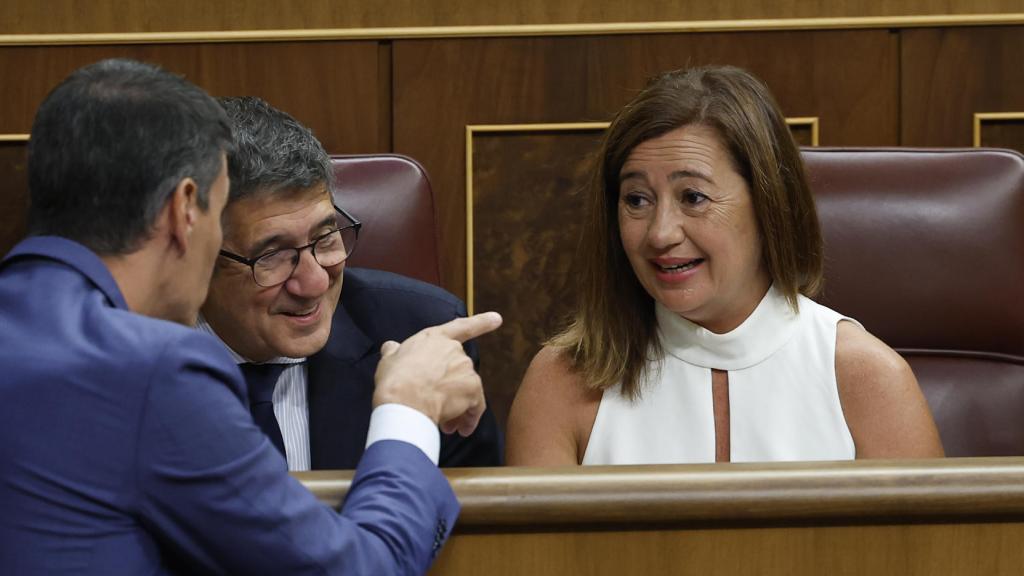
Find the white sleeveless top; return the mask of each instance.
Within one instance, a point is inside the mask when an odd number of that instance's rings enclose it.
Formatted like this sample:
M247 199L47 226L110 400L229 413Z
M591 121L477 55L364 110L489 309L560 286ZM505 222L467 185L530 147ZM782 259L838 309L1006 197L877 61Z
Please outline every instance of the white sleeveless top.
M710 463L716 461L711 368L728 371L731 462L750 462L854 459L856 449L842 412L835 376L835 350L837 321L848 318L805 297L798 296L799 314L794 313L786 298L773 286L750 316L733 331L717 335L656 304L656 314L664 356L660 362L653 361L639 399L634 402L623 396L619 385L604 391L582 464Z

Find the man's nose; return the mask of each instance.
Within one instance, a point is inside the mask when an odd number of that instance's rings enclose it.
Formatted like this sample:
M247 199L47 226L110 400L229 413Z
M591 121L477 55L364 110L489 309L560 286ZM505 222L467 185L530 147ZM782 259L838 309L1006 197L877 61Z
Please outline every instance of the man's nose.
M299 261L293 273L285 283L286 290L293 295L306 298L320 296L327 290L329 283L328 271L317 262L311 250L300 251Z

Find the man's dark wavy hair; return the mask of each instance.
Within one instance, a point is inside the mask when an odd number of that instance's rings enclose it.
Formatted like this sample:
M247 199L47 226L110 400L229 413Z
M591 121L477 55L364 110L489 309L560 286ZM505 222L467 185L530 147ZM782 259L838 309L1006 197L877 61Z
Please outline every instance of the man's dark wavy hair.
M126 59L109 59L87 66L72 73L48 95L36 113L28 149L28 177L30 193L29 233L33 235L56 235L75 240L101 255L133 253L149 235L155 219L180 181L188 176L197 183L199 207L206 210L210 186L220 172L223 153L231 151L232 137L229 121L223 109L201 89L182 78L153 65Z

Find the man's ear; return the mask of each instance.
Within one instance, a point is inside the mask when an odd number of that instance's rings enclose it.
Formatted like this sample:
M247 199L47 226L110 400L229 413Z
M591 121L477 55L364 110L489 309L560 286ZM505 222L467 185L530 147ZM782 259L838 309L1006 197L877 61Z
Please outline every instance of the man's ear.
M187 250L191 234L199 215L198 194L198 186L192 178L186 177L179 182L172 193L167 206L168 225L171 241L182 254Z

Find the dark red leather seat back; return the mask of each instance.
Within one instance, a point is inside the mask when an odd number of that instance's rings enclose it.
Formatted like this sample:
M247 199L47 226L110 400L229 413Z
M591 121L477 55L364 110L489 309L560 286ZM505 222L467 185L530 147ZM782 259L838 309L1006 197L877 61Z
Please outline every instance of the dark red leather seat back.
M1014 151L983 149L806 149L802 150L811 188L815 194L825 239L825 289L819 301L862 322L867 329L907 357L931 405L948 456L1024 455L1024 157Z
M433 195L426 172L417 162L404 156L387 154L370 155L331 156L335 182L332 190L336 203L363 223L357 248L350 261L349 265L390 271L440 285L440 275Z

